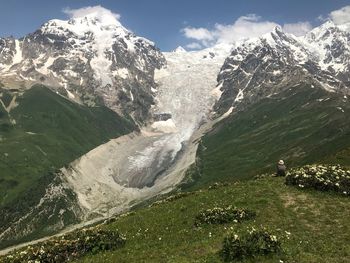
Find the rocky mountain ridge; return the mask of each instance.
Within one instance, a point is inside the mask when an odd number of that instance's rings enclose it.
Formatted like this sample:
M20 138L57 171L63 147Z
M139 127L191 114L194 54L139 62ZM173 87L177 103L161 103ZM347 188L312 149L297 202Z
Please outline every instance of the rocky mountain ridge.
M330 21L313 30L303 37L298 37L285 33L278 26L271 32L259 38L251 39L237 43L222 67L218 77L217 91L222 93L219 101L215 106L215 111L221 114L232 108L243 108L248 104L254 103L261 99L280 92L285 89L303 83L308 83L319 86L329 91L350 94L350 75L349 71L350 63L350 33L348 25L336 25Z
M13 88L26 89L30 87L35 83L40 83L48 86L57 92L79 103L83 103L91 106L101 104L105 105L123 115L131 115L136 122L143 122L149 118L149 110L154 101L154 93L156 85L153 78L154 70L164 65L165 60L161 52L155 47L154 43L144 38L137 36L122 26L117 20L110 17L101 17L92 14L81 17L73 18L67 21L59 20L51 20L43 25L40 29L20 39L0 38L0 81L5 85Z

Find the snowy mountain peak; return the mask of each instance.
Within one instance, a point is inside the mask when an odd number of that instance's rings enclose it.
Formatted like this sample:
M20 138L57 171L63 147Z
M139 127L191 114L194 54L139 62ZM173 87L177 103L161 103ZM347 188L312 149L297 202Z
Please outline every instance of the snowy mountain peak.
M66 32L71 32L78 36L82 36L88 32L91 32L97 34L101 31L110 31L116 33L126 33L128 32L122 25L118 20L119 16L106 9L99 6L89 7L81 9L73 10L69 9L64 12L70 16L70 20L59 20L57 19L51 20L43 25L41 29L43 32L56 34L58 33L63 34Z
M172 52L179 53L187 52L182 46L178 46L177 48L172 51Z
M343 34L349 34L350 32L350 22L342 24L335 24L333 21L329 20L328 21L318 27L315 28L308 33L306 34L306 38L310 40L311 41L318 41L323 39L324 40L328 38Z
M64 11L70 18L69 23L74 24L87 24L91 26L93 25L106 26L113 26L122 27L121 23L119 21L120 16L119 15L112 12L111 11L100 6L95 6L93 7L88 7L77 9L65 9Z
M275 26L272 32L277 34L284 33L282 27L278 25L276 26Z
M46 23L38 30L18 40L9 38L0 39L0 76L2 84L11 83L20 83L23 88L29 88L35 83L41 83L50 87L61 94L80 103L91 105L101 103L121 114L126 113L134 117L136 121L146 120L149 116L149 109L153 103L153 97L152 88L155 84L153 78L155 68L160 68L164 63L164 57L151 41L137 36L121 25L116 16L109 11L94 9L84 12L72 11L70 20L51 20ZM143 108L138 106L141 95L143 100Z
M105 21L100 18L90 16L86 16L81 18L73 18L69 20L59 20L57 19L51 20L46 23L41 27L41 31L45 34L65 35L67 36L71 33L78 37L84 37L86 34L91 33L97 36L102 34L106 35L108 33L110 38L116 35L126 35L131 33L123 27L116 19L116 23L105 23Z
M230 55L225 61L218 78L222 94L214 109L221 114L233 107L242 107L279 92L289 86L293 86L299 83L309 83L319 85L329 91L338 91L349 95L350 89L350 48L349 44L350 36L348 31L342 30L347 25L336 25L330 21L314 29L304 37L298 37L284 32L278 27L259 38L252 38L236 44Z
M320 26L315 28L311 31L303 38L301 38L301 41L309 50L312 53L318 58L318 62L320 66L323 70L330 70L334 73L348 74L345 72L348 72L350 63L350 48L349 44L350 36L350 23L347 23L339 25L336 24L332 21L328 21ZM341 76L342 80L346 82L350 80L349 77Z
M326 22L318 27L315 28L308 33L306 34L306 38L310 38L309 39L314 41L328 36L333 32L336 27L336 26L333 21L330 20Z
M94 24L99 23L104 25L108 25L121 26L118 15L114 14L110 11L101 7L95 7L93 8L86 8L83 10L79 10L71 11L71 15L72 17L70 21L84 23L89 22Z

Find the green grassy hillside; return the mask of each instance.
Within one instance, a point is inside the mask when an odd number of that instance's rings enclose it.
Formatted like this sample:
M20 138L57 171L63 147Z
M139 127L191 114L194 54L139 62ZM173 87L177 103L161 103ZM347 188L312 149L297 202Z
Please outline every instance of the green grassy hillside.
M72 102L43 86L37 85L21 95L15 92L1 91L0 96L2 103L0 107L0 230L6 229L11 221L19 218L38 202L45 192L45 188L53 180L53 171L64 166L97 146L106 142L110 139L126 134L137 128L133 123L119 116L114 112L105 107L88 107ZM8 106L15 95L17 107L16 105L9 113L3 108Z
M257 228L261 226L268 227L277 237L281 242L282 249L279 253L268 256L262 256L241 261L252 263L258 262L321 263L347 263L350 256L350 241L348 215L350 207L349 197L327 192L312 191L284 185L284 178L267 178L252 180L214 187L197 191L179 198L174 198L149 207L140 208L128 214L121 216L110 223L101 225L99 229L122 234L126 239L125 246L119 249L87 255L76 262L102 263L111 262L163 262L177 262L181 263L190 262L222 262L219 254L225 236L230 232L239 232L252 227ZM196 216L204 209L211 209L215 207L225 207L229 205L246 208L256 212L256 219L236 223L230 223L215 225L203 225L198 228L194 226Z
M275 255L257 257L253 259L247 259L242 262L277 262L302 263L347 263L350 256L350 242L348 218L347 212L350 208L349 198L341 195L311 190L303 190L284 184L284 178L268 178L247 181L204 189L178 198L174 198L149 207L141 208L115 219L114 222L99 226L99 229L122 234L127 239L124 247L106 252L88 254L77 262L105 263L110 262L197 262L222 262L219 254L225 236L230 232L239 232L252 227L257 228L261 226L268 227L277 237L281 242L281 251ZM215 225L203 225L199 228L194 226L196 216L204 209L211 209L215 207L224 207L230 205L246 208L256 212L256 219L236 223L230 223ZM4 262L16 262L10 260Z
M122 118L112 111L104 107L89 108L72 102L56 94L42 86L36 86L26 92L16 100L19 105L10 112L10 117L16 123L11 125L7 112L0 106L1 125L0 130L1 145L0 150L0 178L3 182L0 187L0 204L5 205L16 197L38 179L50 171L65 165L97 146L111 139L130 132L136 128L132 123Z
M215 127L212 131L203 137L198 151L197 166L192 169L185 187L195 189L214 181L236 180L250 178L258 173L273 171L276 162L280 159L284 159L289 167L317 162L334 163L350 166L350 105L348 100L341 95L327 92L323 90L306 86L297 86L277 95L264 99L257 103L238 113L234 113Z

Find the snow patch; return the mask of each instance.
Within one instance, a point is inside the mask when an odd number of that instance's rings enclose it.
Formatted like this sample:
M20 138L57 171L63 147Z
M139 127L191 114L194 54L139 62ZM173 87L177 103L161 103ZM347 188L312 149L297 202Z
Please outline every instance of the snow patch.
M134 101L134 97L131 90L129 90L131 100Z
M122 78L123 79L124 79L128 78L129 74L129 72L127 68L119 68L114 72L113 73L114 76L118 76Z
M44 75L49 75L50 71L49 68L54 62L57 58L52 57L48 57L45 62L43 66L42 67L38 67L36 70L40 73Z
M21 49L19 40L16 39L15 42L15 50L16 52L13 58L13 62L12 63L13 65L17 64L21 62L23 58L22 53L22 49Z
M241 102L243 100L244 96L243 90L239 89L239 91L234 101L235 102Z

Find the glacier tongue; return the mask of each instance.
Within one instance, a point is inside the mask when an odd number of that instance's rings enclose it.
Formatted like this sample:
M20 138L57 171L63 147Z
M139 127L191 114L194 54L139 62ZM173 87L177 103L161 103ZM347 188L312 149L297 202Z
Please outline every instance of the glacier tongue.
M92 215L107 216L112 213L127 209L132 204L146 199L160 193L169 191L181 181L187 167L195 160L196 144L193 143L193 135L203 123L209 120L208 116L216 98L212 92L216 85L216 78L225 59L229 53L230 48L222 46L195 52L173 52L164 54L167 60L167 65L154 73L158 89L154 90L156 96L156 104L153 110L155 115L160 114L168 115L168 119L158 120L146 127L142 128L141 133L128 135L111 141L94 149L71 164L68 169L62 169L63 176L77 195L80 205L86 212L87 219Z
M183 148L194 132L202 123L207 121L210 110L215 102L215 97L211 94L217 83L216 76L218 75L220 68L230 51L230 47L221 45L216 47L207 49L200 51L187 52L185 51L164 53L168 65L155 72L155 78L158 88L156 98L157 105L154 109L155 113L160 114L168 114L172 119L153 123L152 128L162 126L160 130L169 134L162 136L151 145L138 153L137 155L129 157L130 163L129 170L138 169L148 169L153 161L157 162L152 164L160 168L168 167L175 159L177 155ZM148 126L144 130L149 131Z

